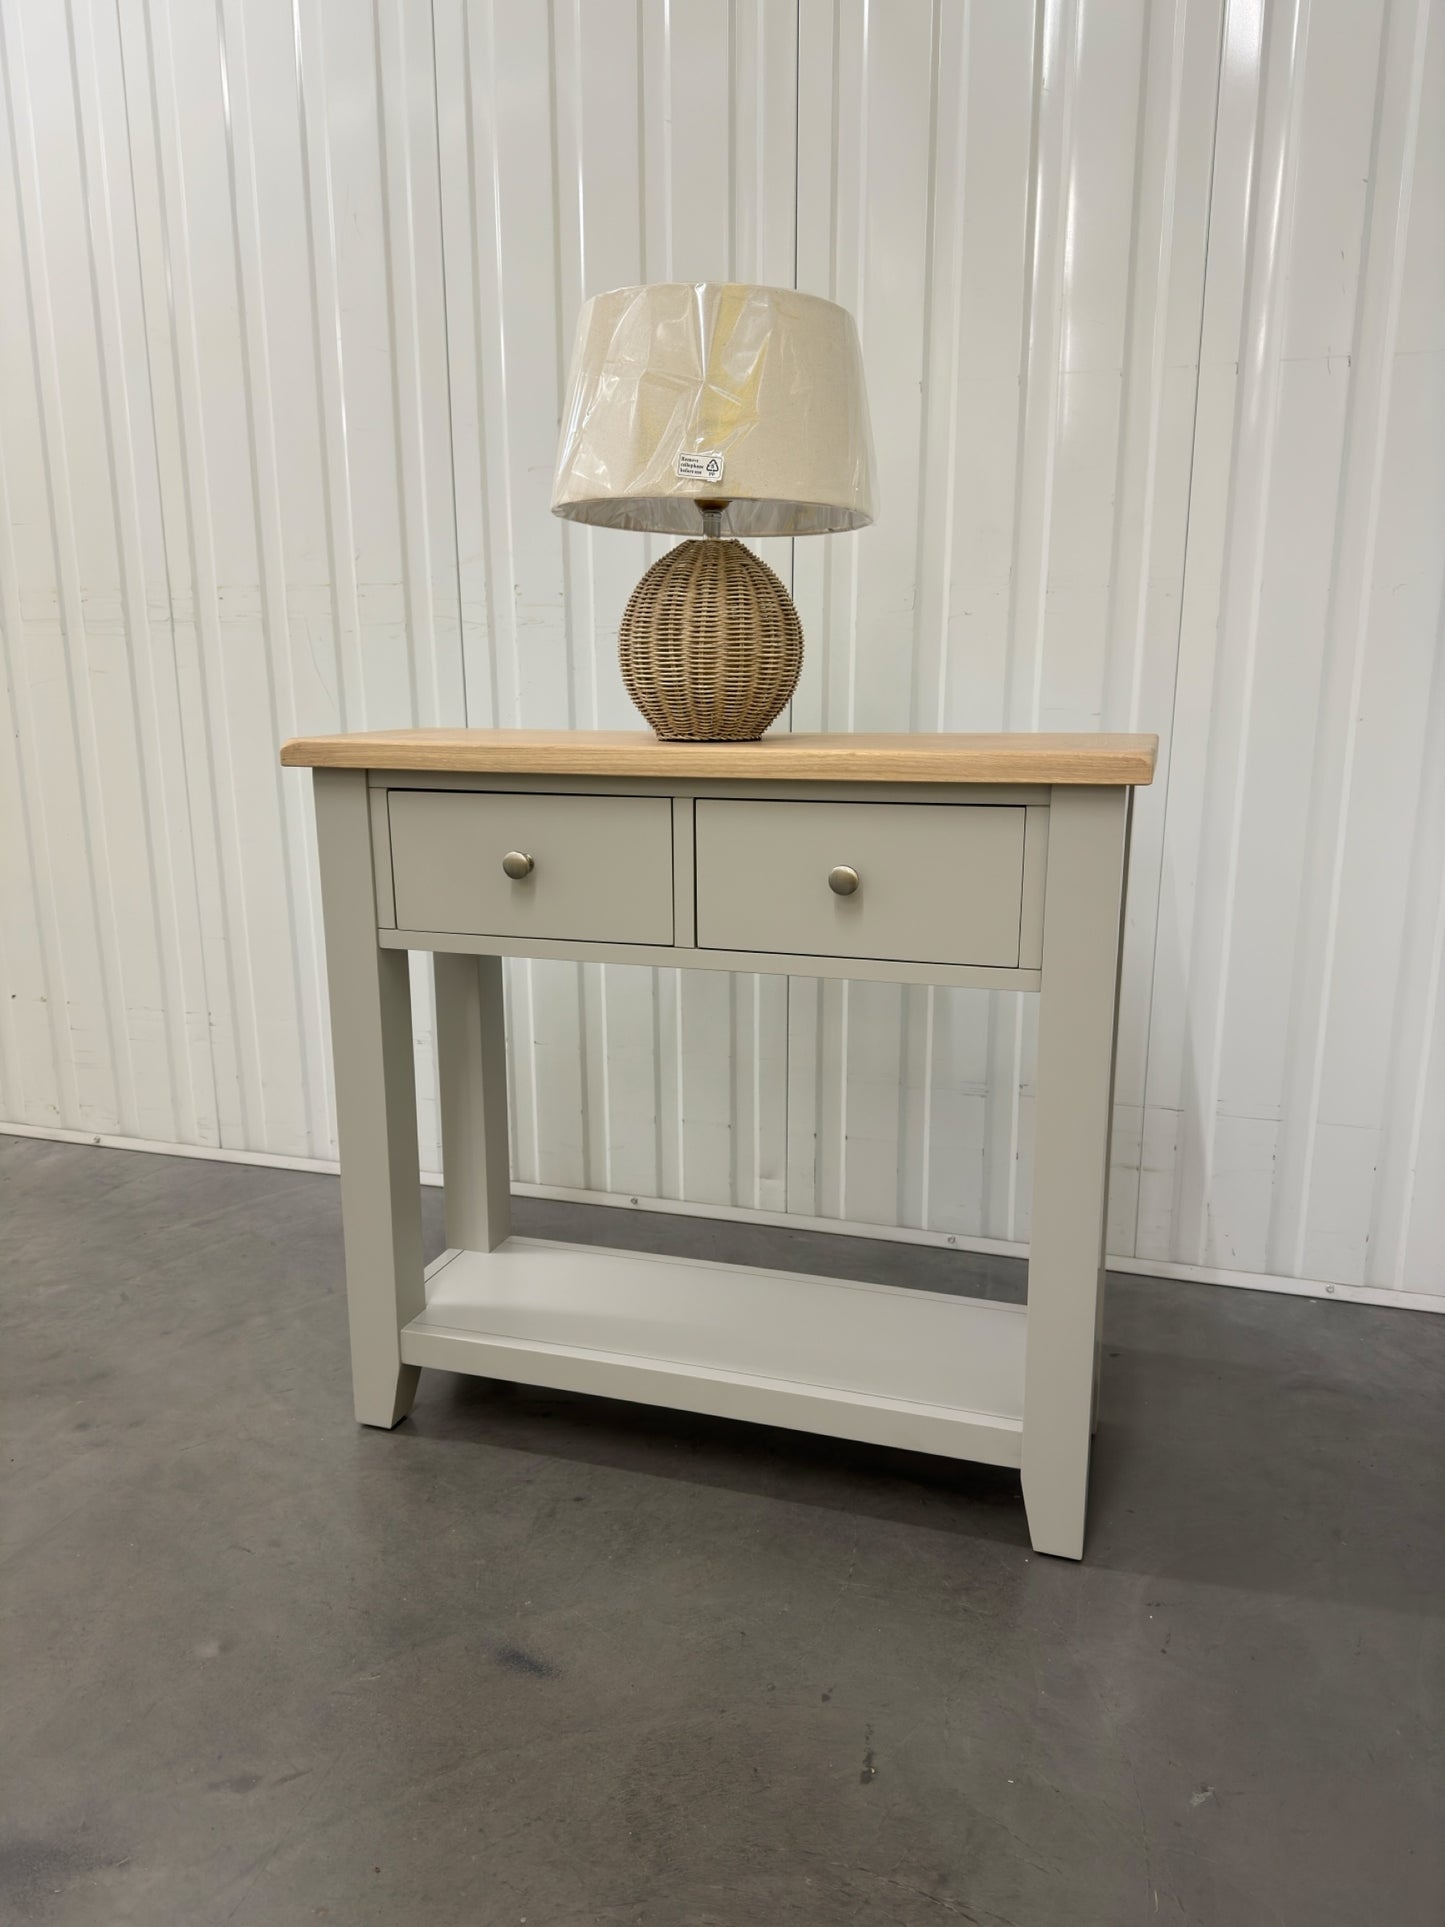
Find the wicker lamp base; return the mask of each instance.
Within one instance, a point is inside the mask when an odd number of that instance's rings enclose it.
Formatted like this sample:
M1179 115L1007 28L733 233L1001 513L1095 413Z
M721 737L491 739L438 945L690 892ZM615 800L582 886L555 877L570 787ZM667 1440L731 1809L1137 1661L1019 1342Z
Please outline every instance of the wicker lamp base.
M710 538L685 542L668 551L642 576L626 605L619 636L621 671L630 696L662 741L745 741L759 738L788 702L796 685L802 661L802 632L795 605L776 573L735 539Z

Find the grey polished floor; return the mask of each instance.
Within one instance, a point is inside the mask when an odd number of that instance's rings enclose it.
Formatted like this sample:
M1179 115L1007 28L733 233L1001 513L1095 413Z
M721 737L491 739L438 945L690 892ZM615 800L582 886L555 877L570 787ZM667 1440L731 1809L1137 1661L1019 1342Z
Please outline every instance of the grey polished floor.
M337 1184L326 1178L0 1138L0 1267L5 1295L4 1825L0 1919L15 1922L455 1927L770 1927L972 1922L977 1926L1438 1927L1445 1916L1442 1623L1445 1566L1445 1319L1121 1277L1112 1283L1089 1549L1081 1567L1031 1557L1014 1476L820 1440L426 1373L412 1420L391 1435L356 1430L349 1413ZM941 1252L522 1204L523 1225L824 1269L874 1266L897 1283L1011 1291L1016 1267L980 1275Z

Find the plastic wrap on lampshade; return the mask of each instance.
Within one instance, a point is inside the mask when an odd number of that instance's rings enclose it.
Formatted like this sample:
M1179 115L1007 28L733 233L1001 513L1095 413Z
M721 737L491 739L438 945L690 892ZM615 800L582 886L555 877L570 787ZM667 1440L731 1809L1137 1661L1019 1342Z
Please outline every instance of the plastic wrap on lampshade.
M873 456L859 341L851 315L834 303L788 289L736 284L665 283L614 290L588 300L579 319L552 498L554 514L609 527L687 535L705 531L701 504L725 504L710 530L743 537L824 533L862 527L874 519Z

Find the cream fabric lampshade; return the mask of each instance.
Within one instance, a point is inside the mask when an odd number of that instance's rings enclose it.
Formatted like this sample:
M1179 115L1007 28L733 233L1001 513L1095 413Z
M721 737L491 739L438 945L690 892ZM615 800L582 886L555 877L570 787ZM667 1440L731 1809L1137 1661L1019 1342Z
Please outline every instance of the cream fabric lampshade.
M858 336L850 314L834 303L788 289L739 284L662 283L614 290L588 300L579 319L552 499L554 514L609 527L696 536L705 530L699 502L726 502L720 532L738 536L793 535L856 529L873 521L873 456Z

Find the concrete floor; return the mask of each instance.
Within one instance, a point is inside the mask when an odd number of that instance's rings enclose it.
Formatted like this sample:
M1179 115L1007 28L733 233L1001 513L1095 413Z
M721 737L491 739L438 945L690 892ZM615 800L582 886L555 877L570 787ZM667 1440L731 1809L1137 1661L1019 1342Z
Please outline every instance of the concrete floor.
M1089 1549L1082 1567L1031 1557L1013 1474L427 1372L413 1418L393 1435L358 1431L350 1417L336 1181L321 1177L0 1138L0 1270L6 1295L2 1920L15 1922L456 1927L771 1927L973 1922L976 1926L1439 1927L1445 1916L1442 1616L1445 1564L1445 1319L1121 1277L1112 1283ZM662 1244L955 1289L969 1261L923 1249L522 1204L523 1227ZM1016 1267L994 1264L982 1287L1016 1290ZM429 1242L440 1244L439 1195L429 1192Z

